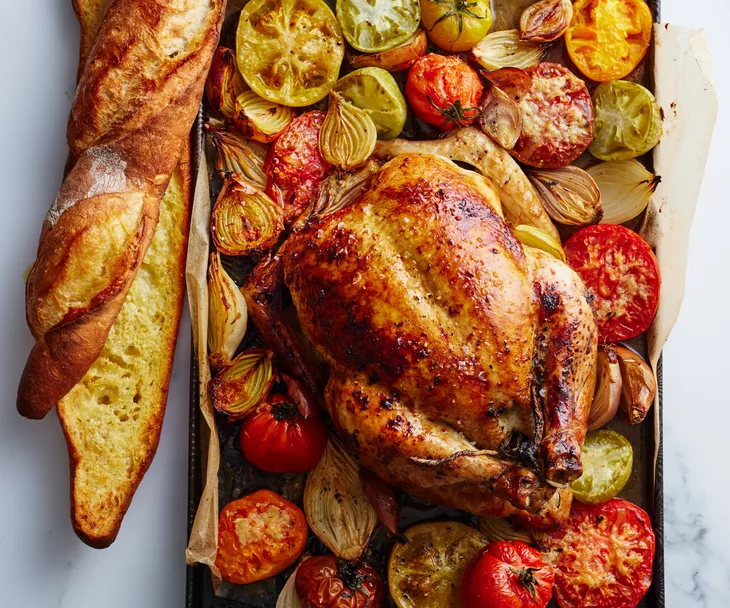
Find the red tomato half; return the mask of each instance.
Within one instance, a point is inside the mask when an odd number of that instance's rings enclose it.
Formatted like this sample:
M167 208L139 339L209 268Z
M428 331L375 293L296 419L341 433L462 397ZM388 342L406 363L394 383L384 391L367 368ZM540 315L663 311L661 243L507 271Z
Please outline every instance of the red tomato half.
M320 129L326 114L320 111L311 111L297 117L289 123L270 148L264 167L268 180L266 192L272 199L285 207L284 220L288 224L304 211L314 195L319 184L331 171L332 167L323 160L320 154L318 141Z
M304 514L297 506L270 490L260 490L250 495L234 501L225 506L219 517L218 550L215 563L224 579L235 584L246 584L268 578L282 571L295 562L302 552L307 538L307 523Z
M579 274L590 294L594 297L593 306L597 321L600 341L606 343L628 339L636 336L648 329L657 311L661 281L658 261L648 245L639 235L622 226L606 224L586 227L578 231L565 243L564 248L568 264Z
M491 543L477 554L467 566L463 575L461 587L461 597L464 608L545 608L552 596L554 574L551 567L544 563L540 552L521 541L497 541Z
M323 453L327 442L327 431L320 418L316 415L306 419L299 413L296 406L283 395L276 394L270 396L256 411L245 419L240 434L240 445L245 458L255 466L265 471L276 473L292 473L309 471L317 464Z
M547 541L549 549L546 558L556 570L555 595L561 608L635 608L650 586L652 579L652 569L655 550L655 538L648 515L636 505L624 500L614 499L599 505L585 505L578 502L573 503L570 520L559 530L549 533Z
M515 68L506 68L488 74L487 78L516 101L522 116L522 133L510 153L523 163L539 168L555 168L568 165L582 154L592 142L594 114L591 97L584 82L562 65L544 62L523 71Z
M298 568L295 581L296 591L305 608L382 608L384 601L384 586L381 578L373 568L364 563L350 562L330 556L318 556L307 559Z
M471 67L458 57L435 54L428 54L419 58L408 73L405 91L407 99L418 118L444 131L471 124L479 115L479 104L482 96L483 88L478 75Z

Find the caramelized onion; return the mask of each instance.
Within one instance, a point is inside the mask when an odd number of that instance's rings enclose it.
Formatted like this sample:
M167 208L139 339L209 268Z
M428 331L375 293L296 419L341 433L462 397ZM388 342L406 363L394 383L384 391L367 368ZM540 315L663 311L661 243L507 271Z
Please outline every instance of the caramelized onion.
M254 91L246 91L238 96L235 101L235 108L234 123L243 135L253 140L266 143L274 140L293 119L296 114L293 108L271 102L259 96Z
M366 496L360 481L357 464L335 436L331 436L323 457L307 479L304 495L304 510L311 529L324 544L339 558L350 560L358 559L366 547L378 520L376 512Z
M374 150L377 139L377 128L369 113L349 103L338 93L331 91L329 95L329 104L328 111L319 134L319 146L322 157L327 162L342 169L351 170L366 162Z
M275 378L275 369L273 363L274 354L266 349L252 349L243 352L236 357L229 365L222 369L210 383L209 387L214 408L219 412L234 420L240 419L257 406L268 396Z
M216 152L215 168L220 174L231 173L236 173L262 190L266 188L267 178L264 172L264 165L267 153L267 146L258 142L249 140L234 132L221 128L206 125L206 130L209 135L210 141Z
M570 25L573 15L573 9L571 0L541 0L524 9L520 19L520 39L536 42L551 42L561 37Z
M522 114L514 100L496 86L492 86L485 98L479 120L479 125L483 132L490 136L495 142L507 150L513 149L522 131Z
M247 88L237 69L235 54L233 50L225 47L219 47L214 56L205 86L206 97L212 109L219 114L229 119L233 118L235 111L235 99Z
M223 187L214 206L211 218L211 231L214 244L221 253L234 256L240 256L267 249L275 244L284 227L283 220L283 209L261 190L235 174L228 174L225 178Z
M511 67L524 69L535 65L542 60L547 51L547 47L543 44L522 40L518 30L503 30L490 33L470 51L481 66L489 70L497 70L502 68Z
M392 73L406 71L426 52L428 42L424 28L420 28L412 38L401 45L387 51L376 53L352 53L348 51L347 58L353 68L372 67L380 67Z
M637 354L628 348L617 345L615 349L618 357L622 380L622 389L620 407L620 416L632 424L639 424L645 419L655 399L657 387L655 376L649 365Z
M214 371L230 363L237 348L241 342L246 332L248 315L246 303L243 295L238 287L222 266L220 254L216 251L211 253L208 272L209 309L208 320L208 335L209 361Z
M603 212L601 192L592 177L584 170L574 166L567 166L556 169L529 170L527 174L549 216L555 221L565 225L582 226L598 223L603 216Z

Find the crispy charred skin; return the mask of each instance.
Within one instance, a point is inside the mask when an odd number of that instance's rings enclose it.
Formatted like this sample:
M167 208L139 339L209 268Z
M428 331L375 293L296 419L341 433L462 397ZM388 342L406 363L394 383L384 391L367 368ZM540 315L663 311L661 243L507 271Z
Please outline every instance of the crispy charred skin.
M595 362L595 344L579 340L575 332L596 333L580 280L563 263L557 271L541 258L525 252L502 218L498 195L488 181L439 157L416 154L398 156L373 177L367 191L351 206L319 220L289 238L281 252L285 284L289 287L304 333L331 368L324 401L341 436L363 464L387 482L427 500L492 515L535 513L545 509L556 490L550 482L562 483L578 471L587 413L582 395ZM559 306L546 317L534 285L560 293ZM551 340L565 333L561 346L539 349L536 340ZM550 394L544 403L536 403L544 382ZM559 399L557 389L581 393ZM568 365L572 372L562 379L555 376ZM576 310L584 315L576 328Z

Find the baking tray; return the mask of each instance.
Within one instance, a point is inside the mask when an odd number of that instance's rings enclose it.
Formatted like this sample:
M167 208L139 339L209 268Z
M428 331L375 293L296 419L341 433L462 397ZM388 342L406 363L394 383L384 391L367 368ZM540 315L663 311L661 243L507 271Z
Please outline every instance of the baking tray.
M662 411L663 397L662 358L660 357L657 370L658 395L657 407L651 408L653 419L633 427L617 418L608 425L628 438L634 448L634 464L631 478L619 496L640 505L650 515L656 538L656 549L652 586L639 604L639 608L665 608L663 477L663 428ZM201 414L199 403L198 367L194 349L192 348L190 370L188 489L188 539L191 530L202 491L204 468L204 457ZM275 600L257 605L215 596L209 571L205 565L186 566L186 608L274 608ZM193 175L197 175L201 156L205 152L202 105L192 131L193 149ZM435 518L419 503L411 506L405 504L401 521L404 528L418 521ZM221 475L226 475L225 443L230 444L237 427L221 428ZM649 3L656 23L660 21L660 0L651 0ZM438 509L437 515L443 517L457 514L454 510ZM471 524L477 521L472 516L462 514L455 517ZM645 354L645 344L638 343L633 345ZM646 61L648 66L652 65L653 58L650 54ZM280 575L277 586L283 585L284 576ZM271 480L258 479L265 484L271 486ZM227 501L222 499L219 507L224 507ZM557 606L553 601L549 607Z

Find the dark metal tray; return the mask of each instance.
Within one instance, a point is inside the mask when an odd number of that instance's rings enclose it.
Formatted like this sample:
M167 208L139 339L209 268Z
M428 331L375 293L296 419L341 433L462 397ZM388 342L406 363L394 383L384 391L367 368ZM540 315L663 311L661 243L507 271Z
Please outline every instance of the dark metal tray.
M664 547L662 412L663 393L662 362L660 357L657 371L659 407L652 408L653 418L637 426L631 426L616 418L609 426L627 437L634 448L634 465L631 477L620 496L637 504L650 514L656 537L656 551L652 586L638 608L665 608ZM192 527L202 490L204 467L201 431L203 427L199 405L199 390L197 361L194 348L191 357L190 411L189 419L188 504L188 539ZM255 605L234 600L215 597L209 570L204 566L187 566L186 583L186 608L274 608L275 598L270 606L259 603ZM201 156L205 151L202 106L193 128L193 174L197 175ZM447 515L447 510L442 509L429 513L423 510L427 507L417 504L412 506L405 505L402 521L407 526L421 520ZM221 437L221 471L219 477L234 468L240 469L241 462L230 463L233 467L227 467L226 444L229 448L237 428L218 426ZM655 22L659 22L660 0L649 0ZM448 509L448 515L469 522L471 516ZM286 577L280 574L276 586L280 587ZM266 485L271 485L271 480L260 479ZM228 502L222 498L221 508ZM650 66L653 58L647 57Z

